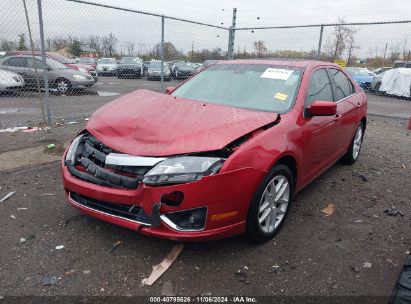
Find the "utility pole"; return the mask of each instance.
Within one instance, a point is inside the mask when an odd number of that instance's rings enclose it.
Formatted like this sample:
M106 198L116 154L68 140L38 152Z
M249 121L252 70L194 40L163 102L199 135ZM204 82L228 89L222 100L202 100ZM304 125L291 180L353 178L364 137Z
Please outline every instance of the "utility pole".
M194 41L192 41L191 52L191 61L193 61L194 46Z
M232 25L230 26L229 33L228 53L228 60L232 60L234 56L234 46L235 36L236 18L237 8L233 8Z

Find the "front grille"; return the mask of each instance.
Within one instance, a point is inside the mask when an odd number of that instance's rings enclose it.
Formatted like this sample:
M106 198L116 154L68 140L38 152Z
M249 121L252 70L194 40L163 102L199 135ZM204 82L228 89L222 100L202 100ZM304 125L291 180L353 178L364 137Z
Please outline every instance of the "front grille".
M119 153L105 145L89 133L83 135L75 152L74 163L70 160L66 160L65 164L72 175L92 183L110 187L136 189L138 188L144 176L153 166L127 166L109 165L105 163L106 158L109 153Z
M10 87L6 87L6 91L15 91L23 89L20 87L22 86L12 86Z
M88 208L108 214L114 216L123 218L147 225L150 225L150 219L141 207L134 205L121 204L102 201L92 198L83 196L79 194L74 192L69 193L71 199L72 199L77 203Z

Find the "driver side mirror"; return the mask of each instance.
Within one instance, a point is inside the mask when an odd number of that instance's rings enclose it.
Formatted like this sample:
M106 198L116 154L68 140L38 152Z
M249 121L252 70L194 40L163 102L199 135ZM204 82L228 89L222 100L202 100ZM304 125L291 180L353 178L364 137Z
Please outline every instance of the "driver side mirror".
M331 116L336 114L337 110L337 106L336 102L328 101L315 101L307 108L308 112L313 116Z
M166 90L166 94L170 94L177 88L175 87L167 87Z

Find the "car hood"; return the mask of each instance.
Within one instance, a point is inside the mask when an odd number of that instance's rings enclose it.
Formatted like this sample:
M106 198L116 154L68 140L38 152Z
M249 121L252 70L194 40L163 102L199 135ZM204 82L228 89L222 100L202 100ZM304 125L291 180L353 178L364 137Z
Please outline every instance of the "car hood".
M140 68L141 66L137 64L118 64L118 67L134 68Z
M103 64L105 63L100 63L96 66L99 67L117 67L118 65L113 63Z
M63 64L65 65L65 66L73 70L79 70L80 67L78 65L70 63Z
M372 82L374 77L372 76L353 76L353 79L358 82Z
M180 71L190 72L194 72L194 69L189 67L184 67L182 68L180 67L176 68Z
M102 107L93 113L86 127L89 132L107 146L124 153L142 156L162 156L211 151L220 149L242 136L266 125L276 120L278 115L274 113L248 110L205 103L188 99L178 98L168 95L145 90L138 90L124 96Z
M83 68L87 70L88 71L94 70L95 68L94 66L90 64L91 65L87 64L81 64L77 63L76 65L80 68Z

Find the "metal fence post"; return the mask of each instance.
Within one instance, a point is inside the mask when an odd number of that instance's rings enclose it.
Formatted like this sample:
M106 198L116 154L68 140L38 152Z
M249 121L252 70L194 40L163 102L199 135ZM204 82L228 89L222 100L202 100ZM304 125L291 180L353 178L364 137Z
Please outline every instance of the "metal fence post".
M41 46L41 50L42 58L44 65L43 79L45 88L45 93L43 96L43 98L47 113L47 121L50 126L52 122L49 100L49 90L48 73L46 61L45 48L44 34L43 25L42 9L41 0L37 0L38 7L39 23L40 36Z
M231 60L234 58L234 50L235 34L236 18L237 8L233 8L232 25L230 26L229 33L229 42L228 55L228 59Z
M232 27L230 26L228 30L229 32L228 42L227 55L227 59L230 60L231 60L231 47L232 31Z
M161 45L160 49L161 63L161 92L163 93L165 92L164 87L164 15L162 15L161 18Z
M324 26L323 23L320 27L320 34L318 48L317 56L317 60L320 60L321 58L321 49L322 45L323 33Z

